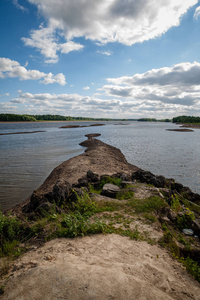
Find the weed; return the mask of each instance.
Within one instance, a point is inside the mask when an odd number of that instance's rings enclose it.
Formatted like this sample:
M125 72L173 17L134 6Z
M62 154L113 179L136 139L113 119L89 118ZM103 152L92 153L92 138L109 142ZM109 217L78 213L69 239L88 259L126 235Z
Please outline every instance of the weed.
M174 256L179 258L180 256L180 252L179 248L176 243L171 232L168 230L167 229L164 233L162 238L160 239L159 244L164 247L165 247L169 250L171 251L171 252Z
M198 262L196 262L190 258L188 257L185 259L181 258L181 261L186 268L186 269L196 280L200 282L200 265L199 267Z
M179 234L178 241L184 245L188 244L187 243L187 241L182 237L184 236L180 235Z
M171 205L171 209L175 211L175 212L179 212L181 210L181 206L179 200L179 198L177 194L173 195L175 196L172 195Z
M156 222L157 220L157 218L151 214L147 213L145 213L144 212L143 217L152 223Z
M78 196L77 194L77 200L74 204L74 210L80 212L80 214L86 214L86 212L89 217L97 211L97 204L93 201L91 199L88 193L84 191L83 192L83 196Z
M126 200L132 198L134 196L134 192L128 189L124 189L126 190L121 190L121 191L117 193L116 198L120 200Z
M128 201L128 205L133 208L134 208L136 213L149 212L155 212L159 209L163 207L167 206L167 204L164 199L161 198L157 196L153 196L147 199L131 199Z
M75 213L66 215L63 219L61 223L62 227L61 229L57 231L56 235L59 237L69 237L71 238L79 236L83 236L89 234L100 233L104 232L106 225L98 220L95 220L93 223L87 216L81 215L81 213L77 211Z
M191 228L193 220L195 219L194 214L193 212L188 209L187 209L185 213L181 215L178 215L177 220L177 226L179 230L181 230L185 228Z

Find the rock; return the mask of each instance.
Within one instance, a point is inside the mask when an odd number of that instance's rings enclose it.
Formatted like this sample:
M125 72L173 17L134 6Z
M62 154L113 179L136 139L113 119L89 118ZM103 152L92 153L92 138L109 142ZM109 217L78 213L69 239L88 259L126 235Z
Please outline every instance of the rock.
M104 185L102 190L101 195L113 198L116 198L117 193L120 192L120 188L117 186L113 184L108 183Z
M92 134L88 134L84 135L89 138L87 139L92 139L92 138L101 136L102 135L98 133L94 133Z
M134 185L134 182L132 181L122 181L121 183L121 187L124 188L125 188L129 185Z
M93 173L90 169L87 173L87 179L88 177L91 181L92 182L98 182L99 181L99 177L98 174Z
M173 211L173 210L169 208L168 210L168 214L167 215L171 222L176 223L177 219L177 213Z
M88 187L89 181L88 183L88 178L85 176L81 177L83 178L78 179L78 184L76 184L76 187L80 188L83 187Z
M50 192L46 193L42 193L38 190L34 191L32 195L31 194L30 202L26 205L23 208L23 212L28 213L35 211L37 208L43 204L47 209L47 202L52 203L58 206L60 206L65 202L66 202L69 197L71 193L72 187L68 182L63 179L59 179L55 184Z
M194 233L195 232L191 229L183 229L182 232L186 235L192 236Z
M53 192L52 194L53 198L52 200L59 206L61 206L69 197L71 193L72 187L67 181L63 179L59 179L56 183L53 188Z
M164 188L165 186L165 177L161 176L153 176L150 181L150 184L154 185L156 187L160 188Z
M137 180L143 183L146 183L154 185L156 187L160 188L164 188L165 186L166 181L165 177L161 176L157 176L148 171L142 170L140 169L132 174L132 180L136 179Z
M200 237L200 219L195 219L192 223L192 229L193 229L195 234Z

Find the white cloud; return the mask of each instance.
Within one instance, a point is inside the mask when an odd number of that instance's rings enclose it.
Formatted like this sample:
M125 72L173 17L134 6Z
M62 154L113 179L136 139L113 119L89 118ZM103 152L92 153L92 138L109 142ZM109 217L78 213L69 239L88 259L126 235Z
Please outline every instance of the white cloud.
M47 31L57 29L63 32L66 40L70 42L73 38L80 37L84 37L103 44L109 42L118 42L127 45L133 45L134 43L146 41L164 34L167 30L174 26L179 26L182 15L191 7L197 4L198 0L164 0L160 1L144 0L103 0L99 1L89 0L85 1L81 0L50 0L29 0L29 2L36 5L39 11L48 21L48 26Z
M90 90L90 88L91 87L87 86L82 89L86 90Z
M198 103L200 103L200 63L196 62L191 63L188 62L175 65L171 67L167 67L158 69L153 69L145 73L141 74L136 74L132 76L127 76L116 78L108 78L107 80L109 84L104 86L103 88L107 94L107 95L129 99L132 101L143 101L156 102L181 105L182 106L194 106Z
M195 19L198 19L200 16L200 6L198 6L195 11L194 16Z
M55 114L78 116L87 116L117 118L137 118L142 117L171 118L177 115L200 115L200 63L196 62L191 63L185 62L173 66L150 70L144 73L114 78L107 78L107 84L100 89L101 93L96 93L91 96L86 96L78 94L56 94L46 93L36 94L19 91L19 96L13 99L9 102L1 105L2 110L7 110L11 111L11 107L15 106L14 112L27 113ZM46 78L46 83L52 83L55 77L50 72ZM25 111L21 111L21 107L27 105ZM15 61L12 65L16 66Z
M65 43L59 43L58 38L57 36L56 38L56 31L52 28L44 28L42 24L38 30L32 30L30 34L30 38L27 38L23 37L22 39L24 42L26 46L30 46L35 48L43 54L47 59L44 61L47 63L57 63L58 59L58 54L59 52L64 53L68 53L72 51L77 51L82 49L84 45L81 45L72 41L69 41Z
M98 51L96 52L104 55L109 56L112 54L110 51L109 51Z
M6 94L0 94L0 97L9 96L11 94L8 93L4 93Z
M22 66L16 61L11 60L7 58L1 58L0 56L0 78L4 79L8 77L13 78L17 77L21 80L36 80L43 79L43 80L39 82L46 84L53 83L57 83L61 85L65 85L66 84L65 77L62 73L56 74L58 75L54 75L51 73L46 74L46 73L38 71L39 70L28 70L24 67Z
M24 12L27 12L29 10L23 6L19 4L18 0L13 0L13 3L16 7Z

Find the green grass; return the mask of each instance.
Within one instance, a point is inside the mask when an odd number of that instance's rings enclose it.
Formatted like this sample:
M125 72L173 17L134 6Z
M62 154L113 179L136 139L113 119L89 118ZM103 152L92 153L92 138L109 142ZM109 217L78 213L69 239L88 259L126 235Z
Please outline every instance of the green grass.
M163 207L166 207L167 205L166 201L163 199L157 196L153 196L147 199L129 199L128 203L129 207L134 209L136 213L142 213L155 212Z

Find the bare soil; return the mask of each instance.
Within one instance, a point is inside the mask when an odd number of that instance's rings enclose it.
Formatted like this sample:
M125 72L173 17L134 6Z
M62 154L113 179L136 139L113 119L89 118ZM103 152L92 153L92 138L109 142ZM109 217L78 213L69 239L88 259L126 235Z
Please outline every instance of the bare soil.
M29 252L22 257L18 259L11 272L11 276L5 288L5 292L1 297L2 300L53 300L57 299L61 300L91 300L89 299L105 300L109 299L124 300L134 299L141 300L163 300L180 299L178 300L200 299L200 284L193 279L184 271L179 263L171 258L166 251L155 245L152 246L145 242L138 242L113 234L111 235L98 235L81 238L71 239L56 239L46 243L43 247Z

